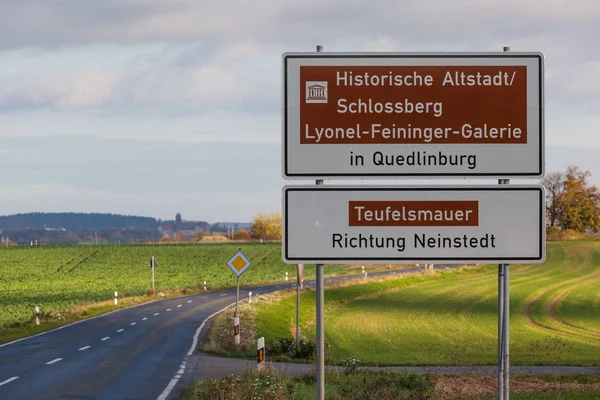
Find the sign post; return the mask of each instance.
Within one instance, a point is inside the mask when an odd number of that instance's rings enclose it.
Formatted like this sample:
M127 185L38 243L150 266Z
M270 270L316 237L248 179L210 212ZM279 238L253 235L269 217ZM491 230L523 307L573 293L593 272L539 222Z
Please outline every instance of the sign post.
M149 269L150 267L152 271L152 291L153 295L156 295L155 284L155 267L159 265L158 264L154 256L152 256L150 261L148 265Z
M300 305L300 291L302 287L303 283L303 270L304 264L297 264L297 285L296 314L296 351L298 352L300 348L299 343L299 327Z
M250 260L244 254L240 248L227 262L227 264L231 270L236 276L236 301L234 315L234 337L236 345L240 344L239 317L238 319L239 290L240 282L240 277L252 264Z
M317 53L286 53L282 55L283 73L282 171L283 179L316 179L317 187L287 187L283 188L284 230L282 256L285 263L316 263L317 399L324 399L323 263L425 263L425 270L432 270L434 263L498 263L498 392L501 400L509 400L508 314L509 310L509 263L542 263L545 258L545 230L544 189L539 186L510 186L510 178L540 178L544 176L544 55L537 52L509 52L444 53L322 53L322 46L317 46ZM466 178L494 177L502 187L439 187L429 186L320 188L326 179Z
M498 399L503 400L509 400L510 395L509 390L509 327L510 285L509 278L510 264L498 264L498 327L498 395ZM498 179L498 185L510 185L510 179ZM510 47L504 47L503 52L510 52Z

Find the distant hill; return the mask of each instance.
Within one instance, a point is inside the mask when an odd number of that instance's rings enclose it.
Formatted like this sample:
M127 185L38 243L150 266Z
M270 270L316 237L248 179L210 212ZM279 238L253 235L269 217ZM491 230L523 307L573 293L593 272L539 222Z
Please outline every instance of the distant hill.
M25 214L18 214L6 216L0 216L0 230L46 229L64 229L68 231L88 231L108 229L126 230L124 229L156 231L158 227L158 223L157 219L151 217L131 216L112 214L88 213L29 213Z

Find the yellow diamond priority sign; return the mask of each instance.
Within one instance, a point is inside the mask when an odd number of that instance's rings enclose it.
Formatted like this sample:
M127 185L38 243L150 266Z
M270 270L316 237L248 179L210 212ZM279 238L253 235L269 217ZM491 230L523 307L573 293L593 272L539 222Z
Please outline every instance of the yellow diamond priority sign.
M240 250L233 255L228 261L227 264L232 271L239 277L252 265L251 261L248 259L240 249Z

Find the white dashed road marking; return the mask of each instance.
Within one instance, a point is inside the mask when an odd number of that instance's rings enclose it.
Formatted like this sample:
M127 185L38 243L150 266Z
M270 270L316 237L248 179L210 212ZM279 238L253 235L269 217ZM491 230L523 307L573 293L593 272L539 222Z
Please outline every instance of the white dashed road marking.
M117 331L119 333L124 331L124 329L121 329Z
M133 322L129 325L133 326L137 324L137 322Z
M155 313L152 315L156 316L159 315L159 312Z
M149 318L145 317L142 319L144 321L148 319Z
M224 293L219 296L221 297L226 296L226 293Z
M177 308L182 307L181 303L180 305L177 306Z
M109 339L110 339L110 337L106 337L100 340L105 341Z
M58 362L64 359L62 358L57 358L55 359L50 361L45 364L50 365Z
M92 346L87 346L80 348L79 351L83 351L88 349Z
M192 301L193 300L189 300L188 302L187 300L187 303L191 303Z
M168 312L172 310L173 309L167 309L166 311Z
M0 386L2 386L11 382L19 378L20 377L12 377L2 382L0 382Z

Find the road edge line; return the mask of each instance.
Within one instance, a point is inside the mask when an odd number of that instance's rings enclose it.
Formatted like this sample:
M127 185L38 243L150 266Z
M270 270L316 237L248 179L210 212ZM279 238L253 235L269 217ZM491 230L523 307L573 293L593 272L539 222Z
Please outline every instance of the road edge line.
M194 351L198 344L199 335L205 326L208 321L223 312L235 305L235 303L232 303L205 318L194 334L192 344L184 359L192 355ZM157 398L157 400L166 400L182 377L182 374L176 373L167 386L161 393Z
M213 318L217 315L225 311L229 308L235 305L235 303L233 303L216 312L207 317L202 323L196 331L194 335L192 345L187 353L187 357L192 355L195 348L197 347L199 335L206 324L209 320Z
M143 303L125 307L110 311L93 317L87 318L64 325L56 328L33 335L17 339L13 341L2 344L0 344L0 348L7 346L26 340L41 336L47 334L55 332L81 323L89 321L109 315L122 311L146 305L156 302L167 300L170 299L157 299L147 302Z
M208 321L229 308L233 307L235 303L229 305L205 318L194 334L192 345L188 353L184 356L184 360L193 354L194 349L197 347L199 335ZM167 386L156 399L158 400L166 400L182 377L181 374L176 373ZM383 276L394 275L397 273L403 274L412 272L414 271L407 271L413 269L419 270L419 267L415 267L394 271L383 271L386 272ZM444 266L443 265L440 269L433 267L438 270L443 270L449 267ZM273 293L287 289L278 289L276 287ZM246 299L240 299L240 302L248 301L247 297ZM180 378L175 378L178 374ZM406 271L407 272L400 272L398 271ZM360 275L355 276L360 278ZM457 268L460 265L456 265Z

